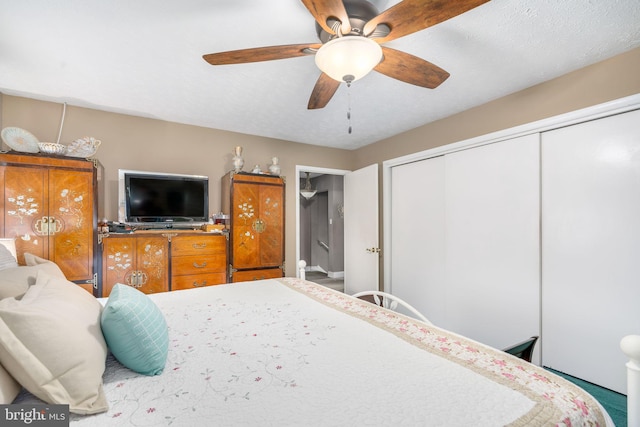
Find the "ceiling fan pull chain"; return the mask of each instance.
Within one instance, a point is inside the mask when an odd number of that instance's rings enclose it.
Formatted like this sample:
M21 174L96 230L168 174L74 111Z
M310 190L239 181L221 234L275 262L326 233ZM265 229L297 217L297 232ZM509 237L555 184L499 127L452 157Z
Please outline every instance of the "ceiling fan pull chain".
M350 89L351 85L350 82L347 82L347 88L348 104L347 117L349 125L348 128L348 133L350 134L352 133L351 116L351 94Z

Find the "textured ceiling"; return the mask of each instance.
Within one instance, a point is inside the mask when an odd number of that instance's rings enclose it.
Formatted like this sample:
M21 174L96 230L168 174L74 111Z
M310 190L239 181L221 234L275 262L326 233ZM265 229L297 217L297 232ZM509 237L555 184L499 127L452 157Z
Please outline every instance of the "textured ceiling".
M4 93L141 116L316 145L355 149L525 88L640 46L640 4L638 0L494 0L438 25L384 44L430 61L451 73L451 77L434 91L410 85L373 72L348 88L343 84L325 109L310 111L305 107L319 74L312 56L241 65L211 66L202 59L203 54L236 49L317 41L313 18L299 0L108 0L0 0L0 91ZM381 12L399 1L379 0L373 2ZM350 106L353 132L349 134L346 113Z

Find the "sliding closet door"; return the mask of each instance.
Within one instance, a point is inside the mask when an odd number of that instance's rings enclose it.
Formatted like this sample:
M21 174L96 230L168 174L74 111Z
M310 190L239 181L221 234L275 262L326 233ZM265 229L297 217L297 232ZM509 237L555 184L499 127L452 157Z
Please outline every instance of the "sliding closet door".
M543 133L542 137L543 263L543 312L542 364L626 394L625 367L626 359L618 346L623 335L640 333L640 110Z
M444 303L445 296L444 257L445 238L444 231L445 218L444 213L444 156L428 159L391 168L391 240L385 247L389 248L386 252L391 258L391 281L388 291L410 303L436 325L441 325L445 322Z
M497 348L502 348L539 334L540 281L539 248L539 134L534 134L445 155L445 179L446 215L445 228L446 321L442 326Z

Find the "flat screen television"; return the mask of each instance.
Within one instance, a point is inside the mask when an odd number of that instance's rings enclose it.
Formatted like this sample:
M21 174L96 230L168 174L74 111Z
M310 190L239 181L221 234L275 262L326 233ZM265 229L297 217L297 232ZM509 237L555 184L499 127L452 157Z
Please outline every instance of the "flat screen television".
M119 221L133 226L148 227L186 227L199 226L207 222L209 217L208 188L208 176L124 170L119 169Z

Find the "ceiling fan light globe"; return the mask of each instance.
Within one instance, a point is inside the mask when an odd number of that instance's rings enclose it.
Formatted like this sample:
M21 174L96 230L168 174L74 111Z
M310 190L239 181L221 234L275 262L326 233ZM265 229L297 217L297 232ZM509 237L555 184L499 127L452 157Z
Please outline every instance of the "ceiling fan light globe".
M379 44L372 40L361 36L344 36L332 40L322 45L316 54L315 61L319 69L330 77L337 81L350 83L363 77L371 71L382 59L382 49Z

